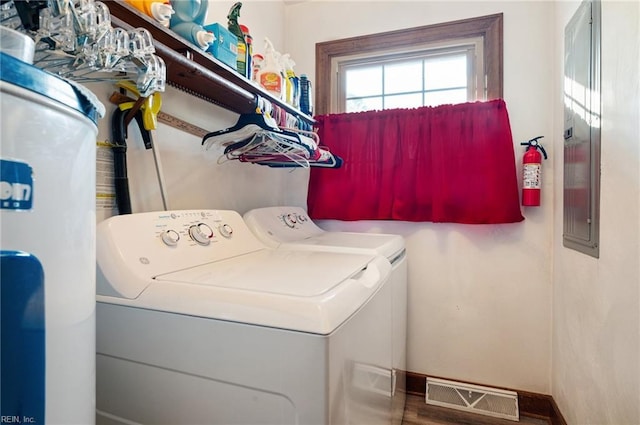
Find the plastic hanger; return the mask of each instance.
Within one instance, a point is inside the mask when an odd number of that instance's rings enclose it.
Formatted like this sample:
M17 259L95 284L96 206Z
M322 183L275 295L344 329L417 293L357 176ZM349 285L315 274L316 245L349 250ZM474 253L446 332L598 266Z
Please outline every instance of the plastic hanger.
M312 131L278 127L276 120L267 114L263 114L258 112L251 114L242 114L234 126L206 134L203 138L202 144L208 149L217 146L224 148L224 152L218 160L218 164L224 160L236 160L274 167L316 167L339 168L344 161L330 152L325 148L320 148L318 135Z

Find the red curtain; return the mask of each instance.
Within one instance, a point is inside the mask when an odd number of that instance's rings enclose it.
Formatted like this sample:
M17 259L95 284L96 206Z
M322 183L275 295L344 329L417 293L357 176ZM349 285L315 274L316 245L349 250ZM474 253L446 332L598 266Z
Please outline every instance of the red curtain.
M321 143L345 161L340 169L312 168L310 178L308 200L308 210L311 217L317 219L361 220L368 219L445 222L476 224L520 222L523 218L520 207L512 136L506 106L502 100L430 107L315 116Z

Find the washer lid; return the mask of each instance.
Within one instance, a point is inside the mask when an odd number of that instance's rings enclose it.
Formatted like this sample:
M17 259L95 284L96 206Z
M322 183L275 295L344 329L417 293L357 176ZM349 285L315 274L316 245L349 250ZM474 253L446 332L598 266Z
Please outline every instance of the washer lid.
M279 250L265 249L253 253L158 276L155 281L176 282L279 295L297 297L316 297L326 293L349 278L365 269L374 256L369 254L344 255L336 253L293 250Z
M388 279L391 269L388 261L380 256L329 252L278 250L265 249L238 257L210 263L171 273L160 275L135 299L97 296L98 302L117 304L140 308L283 329L325 335L334 331L366 303Z
M0 52L0 77L3 81L39 94L73 109L83 114L95 123L104 113L104 106L98 101L97 97L87 89L77 84L61 78L16 58L8 54Z

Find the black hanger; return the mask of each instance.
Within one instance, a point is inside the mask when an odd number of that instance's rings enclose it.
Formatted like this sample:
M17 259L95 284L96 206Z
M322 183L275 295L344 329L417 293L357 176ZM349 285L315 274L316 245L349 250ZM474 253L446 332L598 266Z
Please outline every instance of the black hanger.
M202 140L202 146L209 138L218 138L217 142L225 146L230 143L248 139L257 133L262 131L280 136L292 141L302 144L298 133L280 129L277 125L274 119L274 124L270 123L264 114L258 113L252 113L250 114L241 114L238 119L237 123L233 126L225 129L212 132L205 135Z

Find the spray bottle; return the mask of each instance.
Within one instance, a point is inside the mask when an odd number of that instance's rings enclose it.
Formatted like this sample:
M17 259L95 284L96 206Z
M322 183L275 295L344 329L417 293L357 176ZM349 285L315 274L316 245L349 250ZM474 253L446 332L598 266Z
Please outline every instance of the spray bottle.
M168 0L126 0L126 2L147 15L155 19L161 25L165 27L169 27L171 17L175 12L173 8Z
M238 21L240 14L241 2L236 2L231 8L227 16L228 22L228 30L237 37L237 72L244 76L247 76L247 52L248 52L246 40Z
M264 61L262 66L258 73L257 80L259 84L276 98L281 99L283 91L283 80L281 70L278 64L278 60L273 45L269 39L265 37L265 48Z

